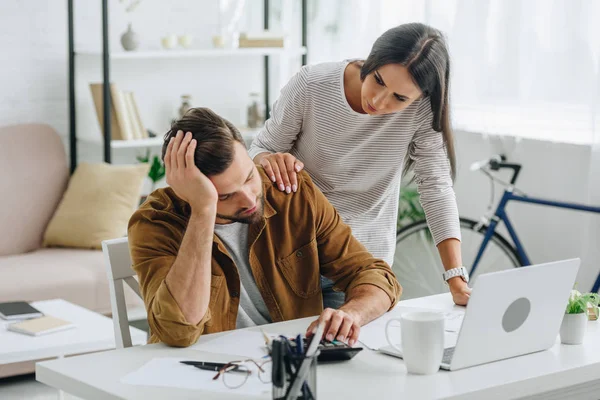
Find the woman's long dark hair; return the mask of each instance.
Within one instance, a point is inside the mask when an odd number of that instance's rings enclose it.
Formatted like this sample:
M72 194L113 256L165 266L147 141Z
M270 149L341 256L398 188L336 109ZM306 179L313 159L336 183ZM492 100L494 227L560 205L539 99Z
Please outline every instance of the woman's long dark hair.
M445 40L440 31L424 24L418 23L409 23L390 29L384 33L376 40L368 57L361 68L361 79L363 80L371 73L386 64L400 64L405 66L425 97L429 98L433 115L432 128L438 132L442 132L451 169L451 174L453 181L456 173L456 160L453 134L450 123L449 110L449 92L450 60ZM405 162L404 173L409 171L414 161L408 156Z

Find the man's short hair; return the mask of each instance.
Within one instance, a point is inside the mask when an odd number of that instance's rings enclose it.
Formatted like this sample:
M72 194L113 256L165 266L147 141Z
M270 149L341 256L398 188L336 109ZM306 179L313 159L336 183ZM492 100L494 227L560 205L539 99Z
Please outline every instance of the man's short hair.
M197 145L194 156L195 165L199 168L202 173L208 176L217 175L225 171L232 164L235 152L234 145L237 141L246 147L244 141L238 129L226 119L221 117L208 108L192 108L185 113L183 117L173 123L170 130L165 134L162 150L162 159L164 160L167 147L171 138L176 136L177 132L181 130L184 134L191 131L193 139L196 139Z

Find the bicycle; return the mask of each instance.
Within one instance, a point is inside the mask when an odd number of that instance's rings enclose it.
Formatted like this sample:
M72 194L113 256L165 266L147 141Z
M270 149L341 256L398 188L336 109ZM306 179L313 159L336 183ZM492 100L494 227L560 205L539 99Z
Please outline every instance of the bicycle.
M495 210L493 208L494 196L493 191L487 213L478 222L468 218L460 217L460 224L462 239L461 245L464 265L468 268L472 281L475 281L478 275L489 272L531 265L531 262L519 237L507 214L506 207L511 201L600 214L600 207L528 196L514 186L522 169L522 164L506 162L506 156L497 155L471 165L471 171L480 171L487 175L492 185L496 182L504 186L504 192ZM398 230L396 238L396 253L393 265L394 272L402 279L404 290L403 297L410 298L445 292L447 288L441 278L443 267L427 224L424 220L412 223ZM512 170L512 176L509 182L499 179L493 173L501 170ZM504 224L511 241L497 231L500 223ZM596 293L600 287L600 274L594 284L592 292ZM426 265L435 265L435 268L422 268Z

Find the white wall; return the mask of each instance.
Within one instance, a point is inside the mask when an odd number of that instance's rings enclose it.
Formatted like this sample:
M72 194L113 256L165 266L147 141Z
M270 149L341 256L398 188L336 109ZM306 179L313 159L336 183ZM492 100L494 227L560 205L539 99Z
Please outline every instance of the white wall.
M68 132L67 67L67 18L66 1L46 0L3 1L0 16L0 125L30 122L46 122L66 137ZM149 128L164 133L183 93L191 93L197 105L209 106L238 123L248 92L262 89L261 59L237 58L176 61L154 61L150 62L124 61L113 62L113 80L126 89L135 91L144 118ZM524 140L516 145L508 144L512 159L526 164L518 186L530 195L584 202L588 195L589 147L530 140ZM582 255L587 238L581 229L588 224L600 226L599 216L513 203L509 211L533 262L539 262ZM185 32L194 35L197 45L209 47L211 37L216 31L216 1L206 0L184 1L144 0L132 19L135 29L141 35L143 48L158 47L159 38L169 32ZM498 151L498 141L491 145L478 133L457 132L459 173L456 189L461 214L475 218L485 211L489 197L488 183L484 177L467 171L469 164ZM100 135L86 83L101 80L100 64L87 60L78 60L78 120L79 136ZM100 7L97 1L76 0L76 18L77 48L100 49ZM110 0L111 23L110 30L111 49L119 49L119 36L126 28L128 18L118 0ZM600 268L599 260L584 259L579 288L588 289ZM81 145L80 160L101 161L102 148ZM250 5L256 15L246 18L249 25L260 23L260 0L250 0ZM114 152L115 159L121 162L132 161L132 153ZM590 246L597 248L600 238L591 238Z
M58 2L30 0L26 1L3 1L0 10L0 101L0 125L4 125L28 122L46 122L62 133L66 134L68 127L67 86L67 22L66 1Z

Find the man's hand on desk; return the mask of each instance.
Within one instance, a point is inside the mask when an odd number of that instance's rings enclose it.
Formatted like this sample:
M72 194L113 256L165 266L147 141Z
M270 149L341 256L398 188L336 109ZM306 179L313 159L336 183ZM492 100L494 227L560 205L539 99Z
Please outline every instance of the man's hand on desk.
M326 340L331 341L335 339L353 346L358 339L360 330L359 318L350 311L347 312L342 309L334 310L336 309L327 308L322 313L319 318L310 324L305 335L308 337L312 336L318 324L321 322L325 323L324 336Z
M449 280L448 284L455 304L464 306L468 303L470 296L471 292L471 288L469 288L467 283L459 277L454 277Z
M319 323L321 322L325 323L324 338L330 341L335 339L353 346L358 340L361 326L384 314L391 307L392 301L386 292L374 285L366 284L355 286L346 295L346 303L337 310L328 308L323 311L317 320L310 325L307 330L306 336L311 336Z

